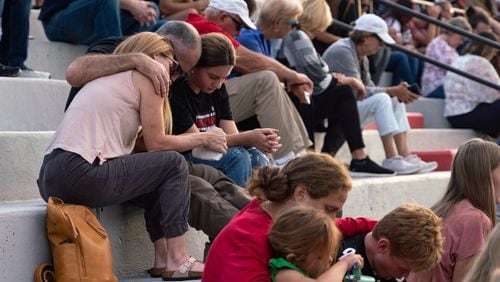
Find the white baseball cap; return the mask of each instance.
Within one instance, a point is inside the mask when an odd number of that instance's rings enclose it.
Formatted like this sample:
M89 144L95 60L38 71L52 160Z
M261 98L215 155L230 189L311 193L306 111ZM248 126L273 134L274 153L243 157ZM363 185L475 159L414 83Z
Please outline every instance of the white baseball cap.
M213 8L233 14L238 15L245 25L247 27L253 29L258 29L249 17L249 13L246 2L242 0L211 0L208 6Z
M363 31L374 33L385 43L394 44L395 42L393 38L388 34L388 28L387 24L383 19L378 16L374 14L364 14L355 21L354 30L358 30Z

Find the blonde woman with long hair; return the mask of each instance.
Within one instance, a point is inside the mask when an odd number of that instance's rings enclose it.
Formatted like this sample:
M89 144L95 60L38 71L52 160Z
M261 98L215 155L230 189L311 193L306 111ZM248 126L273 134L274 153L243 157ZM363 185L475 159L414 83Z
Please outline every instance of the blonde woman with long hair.
M407 281L462 281L470 269L474 260L486 242L492 229L496 222L495 213L495 186L500 185L500 147L496 144L478 139L472 139L460 146L455 157L447 190L442 198L431 209L443 219L442 233L444 238L444 245L442 258L439 264L430 271L411 274Z
M167 250L155 248L155 265L161 264L165 265L164 279L201 278L204 265L188 256L184 234L188 229L187 217L189 205L190 189L188 181L188 169L183 157L175 152L168 152L169 144L191 144L204 145L208 143L207 136L199 135L180 137L167 135L165 129L170 127L170 114L168 104L163 97L155 94L153 82L138 71L131 70L99 78L86 84L70 105L47 150L40 172L38 183L41 196L46 202L50 196L60 197L64 202L84 205L95 208L131 201L135 204L145 208L145 220L150 239L154 242L166 240ZM169 40L165 37L152 33L141 33L130 37L120 44L116 53L141 52L152 58L172 73L177 63L174 59L173 49ZM143 153L131 154L140 128L143 134L144 142L147 152Z

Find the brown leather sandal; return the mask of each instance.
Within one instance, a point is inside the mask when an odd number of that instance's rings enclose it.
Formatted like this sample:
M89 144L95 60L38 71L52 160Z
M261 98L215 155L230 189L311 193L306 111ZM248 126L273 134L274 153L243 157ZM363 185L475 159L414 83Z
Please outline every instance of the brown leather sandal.
M188 260L181 265L178 270L174 271L163 271L162 275L162 280L167 281L180 281L196 279L201 279L202 277L203 272L193 271L191 271L193 264L198 261L193 257L189 257Z
M147 270L147 271L153 279L154 278L162 277L162 274L165 270L165 268L157 268L153 267Z

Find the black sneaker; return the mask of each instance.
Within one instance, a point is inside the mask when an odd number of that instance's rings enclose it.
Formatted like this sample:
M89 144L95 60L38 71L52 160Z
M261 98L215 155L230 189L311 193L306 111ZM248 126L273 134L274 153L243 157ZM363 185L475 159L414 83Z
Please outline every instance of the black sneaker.
M381 166L374 162L368 157L364 159L360 160L352 159L349 169L352 177L380 177L393 176L397 174L392 170L387 169Z
M0 64L0 77L15 77L19 75L21 71L20 68L7 66Z

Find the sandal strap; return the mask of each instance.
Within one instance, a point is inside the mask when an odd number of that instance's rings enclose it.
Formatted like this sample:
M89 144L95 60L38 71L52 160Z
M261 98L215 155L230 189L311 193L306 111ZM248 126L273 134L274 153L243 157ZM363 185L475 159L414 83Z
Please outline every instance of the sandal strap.
M197 260L193 257L191 256L179 267L178 272L183 273L183 274L189 272L191 269L193 265Z

